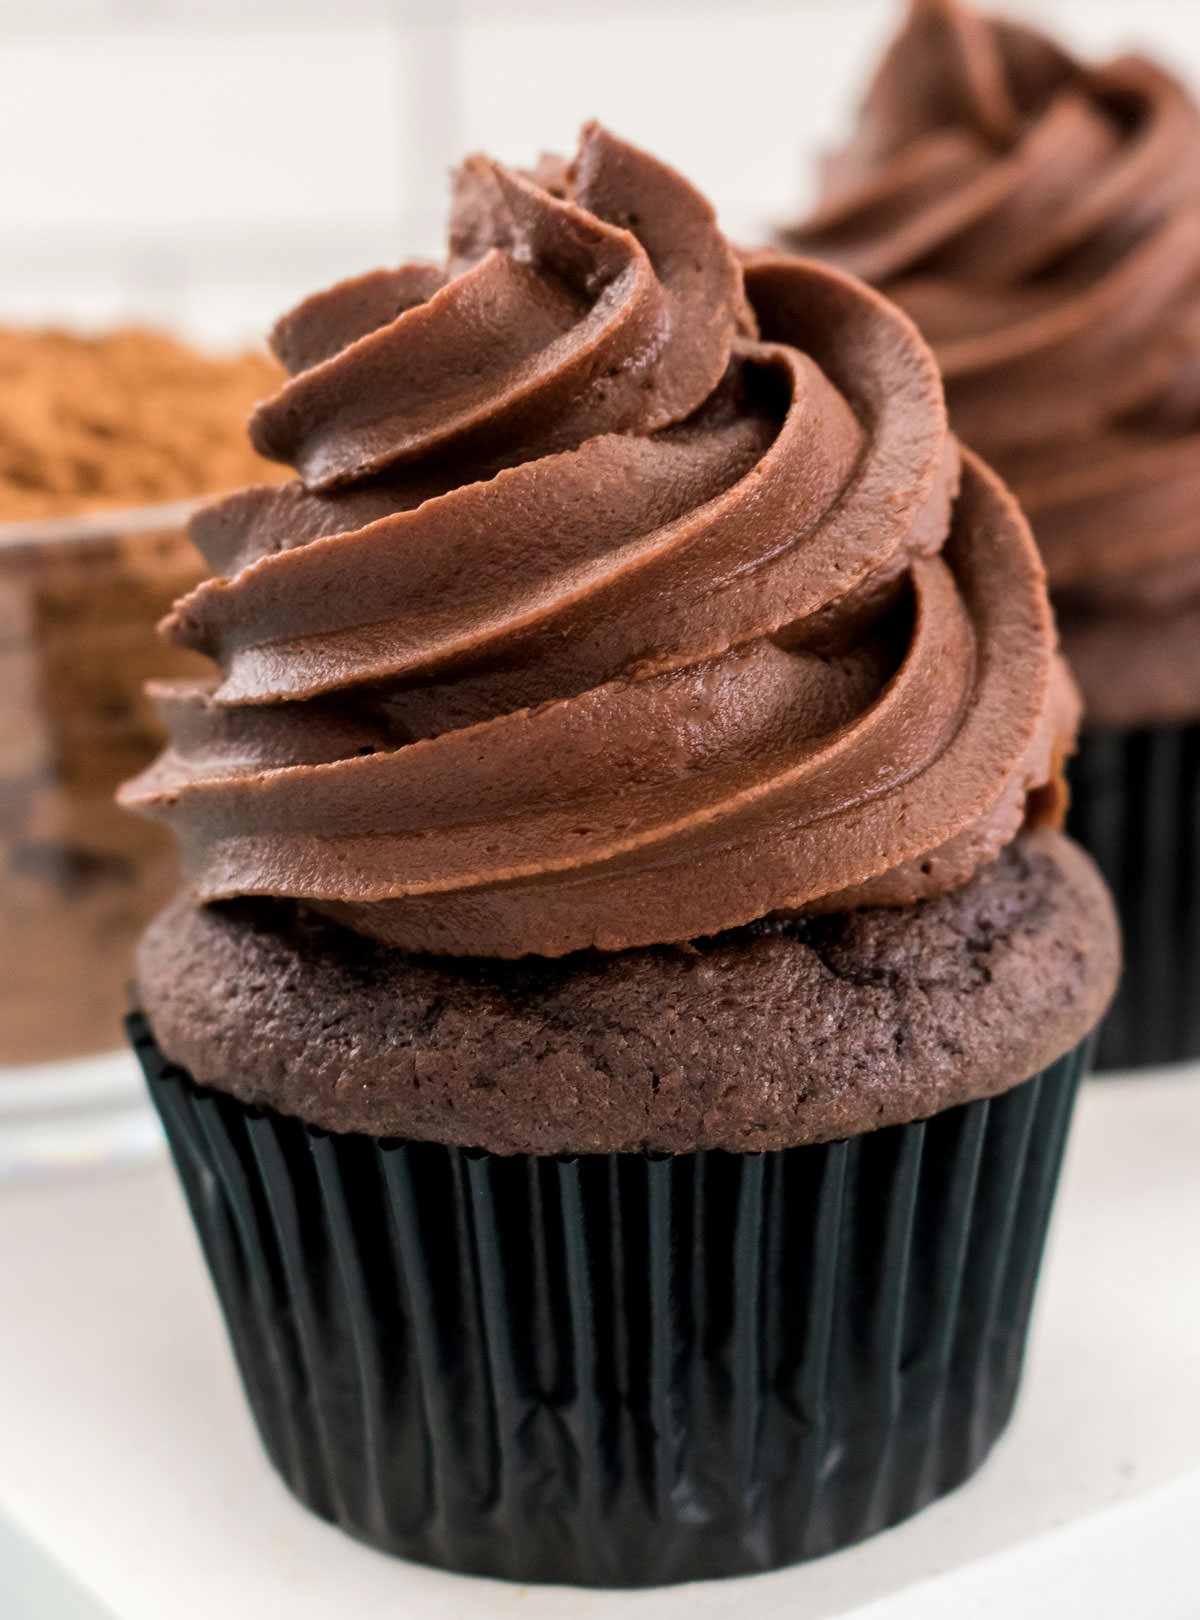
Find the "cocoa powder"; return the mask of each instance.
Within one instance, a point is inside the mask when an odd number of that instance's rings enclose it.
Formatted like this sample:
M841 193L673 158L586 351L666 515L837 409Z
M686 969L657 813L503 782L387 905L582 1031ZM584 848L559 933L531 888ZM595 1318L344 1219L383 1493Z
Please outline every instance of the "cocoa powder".
M0 330L0 523L176 500L256 482L276 482L289 472L256 456L246 438L245 419L254 403L278 387L284 373L265 353L249 352L221 359L203 355L158 332L127 328L91 338L55 330Z

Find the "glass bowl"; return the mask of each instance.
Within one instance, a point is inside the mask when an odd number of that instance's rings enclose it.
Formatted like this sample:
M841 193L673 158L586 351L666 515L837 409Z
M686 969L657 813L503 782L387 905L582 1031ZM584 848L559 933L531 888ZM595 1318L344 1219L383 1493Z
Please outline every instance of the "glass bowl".
M0 1175L144 1156L158 1141L133 1061L124 1054L122 1028L135 941L178 882L173 842L163 829L127 814L113 802L117 786L152 760L162 742L157 716L142 689L147 678L201 673L204 661L158 642L154 627L175 600L207 571L186 535L185 522L198 500L40 521L0 524Z

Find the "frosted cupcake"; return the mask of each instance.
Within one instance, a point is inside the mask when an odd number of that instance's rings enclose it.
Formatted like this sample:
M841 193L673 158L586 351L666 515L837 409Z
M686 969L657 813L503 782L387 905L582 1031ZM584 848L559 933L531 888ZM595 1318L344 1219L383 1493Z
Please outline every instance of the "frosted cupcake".
M1134 55L1096 66L1078 62L1040 32L948 0L915 0L866 97L854 139L827 165L823 199L814 218L784 234L787 246L867 276L914 317L938 354L954 428L1005 475L1029 517L1046 561L1066 652L1084 695L1086 728L1073 779L1072 826L1114 886L1126 935L1126 978L1100 1044L1104 1067L1200 1056L1200 450L1200 112L1181 84L1155 64Z
M179 834L190 884L142 944L135 1035L168 1130L268 1453L305 1503L381 1548L455 1569L516 1579L630 1586L763 1569L828 1551L904 1518L976 1468L1009 1416L1073 1088L1117 971L1114 918L1095 868L1055 827L1076 716L1034 545L1013 500L949 435L934 360L906 319L863 285L817 264L736 261L705 202L673 171L591 126L572 165L544 162L534 178L474 159L458 177L447 263L375 273L312 298L277 327L273 343L293 378L253 419L255 444L297 468L298 482L222 501L193 524L216 577L176 605L167 635L215 659L216 680L159 692L173 747L125 796Z

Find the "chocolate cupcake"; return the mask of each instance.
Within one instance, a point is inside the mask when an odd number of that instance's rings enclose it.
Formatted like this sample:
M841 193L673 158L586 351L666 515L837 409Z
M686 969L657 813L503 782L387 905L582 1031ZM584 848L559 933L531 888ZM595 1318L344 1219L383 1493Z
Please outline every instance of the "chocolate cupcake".
M1099 1047L1105 1068L1200 1056L1200 110L1175 78L1137 55L1090 67L1026 25L979 14L954 0L914 0L907 23L878 70L850 145L828 163L821 206L810 221L784 234L786 246L866 276L913 316L939 356L954 428L1004 474L1030 518L1047 565L1066 652L1083 692L1086 728L1072 774L1072 829L1096 857L1116 892L1126 936L1126 973Z
M1116 974L1115 926L1103 882L1056 826L1076 714L1031 536L1003 486L949 436L934 360L906 318L857 281L813 263L735 260L707 205L676 173L591 126L574 161L520 174L476 158L458 175L447 263L375 273L312 298L278 325L273 343L293 377L252 421L255 444L297 468L299 482L222 500L192 527L217 576L178 603L165 633L217 661L218 680L159 689L173 746L124 796L179 835L190 886L143 941L133 1033L167 1127L267 1452L302 1501L379 1547L454 1569L530 1581L639 1585L763 1569L831 1550L903 1518L971 1473L1008 1420L1073 1088Z

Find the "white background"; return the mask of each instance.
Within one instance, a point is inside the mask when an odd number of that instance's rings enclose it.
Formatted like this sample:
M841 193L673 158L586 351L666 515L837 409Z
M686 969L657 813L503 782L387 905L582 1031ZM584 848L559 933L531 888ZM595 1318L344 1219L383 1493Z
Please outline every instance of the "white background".
M176 326L214 345L252 339L303 293L371 265L439 251L447 168L466 151L482 147L508 162L527 163L542 149L569 149L580 122L594 115L682 167L715 201L729 232L748 240L800 207L813 152L843 131L869 66L902 8L897 0L327 0L0 0L0 321L68 321L92 325L133 317ZM1044 18L1082 48L1107 52L1138 42L1157 51L1200 87L1200 4L1195 0L1009 0L1009 9Z

